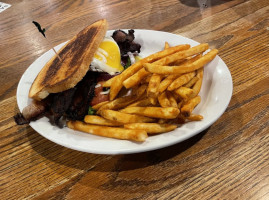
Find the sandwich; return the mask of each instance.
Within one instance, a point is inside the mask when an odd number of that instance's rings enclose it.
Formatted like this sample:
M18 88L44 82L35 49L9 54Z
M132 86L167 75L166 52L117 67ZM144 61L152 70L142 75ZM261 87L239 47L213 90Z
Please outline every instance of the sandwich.
M58 51L58 55L53 56L46 64L39 73L32 84L29 93L29 98L33 99L32 103L23 109L22 113L18 113L14 118L17 124L24 124L37 119L45 115L49 116L52 123L62 127L60 119L65 118L72 120L83 120L84 116L88 113L89 107L94 99L95 104L109 99L107 94L102 93L104 89L100 83L107 80L117 73L120 73L124 68L121 62L121 51L116 41L111 37L105 37L108 25L106 20L102 19L88 26L82 30L70 40ZM139 44L133 52L140 52L140 46ZM132 29L126 36L129 42L128 36L133 34Z
M85 75L88 70L89 70L89 66L93 59L95 53L99 47L100 43L102 42L107 30L107 24L106 20L100 20L85 28L81 31L68 42L65 46L61 48L58 54L61 59L61 61L56 54L42 69L34 81L30 89L29 93L29 97L36 100L40 100L45 98L51 93L56 93L64 91L74 87Z

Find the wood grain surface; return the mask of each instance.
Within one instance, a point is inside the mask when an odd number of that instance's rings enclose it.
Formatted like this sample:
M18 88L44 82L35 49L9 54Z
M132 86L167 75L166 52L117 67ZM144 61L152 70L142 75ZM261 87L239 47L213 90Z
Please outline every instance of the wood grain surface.
M11 7L0 13L0 170L0 199L194 199L269 199L269 69L269 0L168 0L106 1L94 0L90 1L78 0L5 0ZM109 29L128 28L150 29L170 32L191 38L199 42L208 42L211 48L218 48L220 56L228 66L232 76L234 87L232 99L226 111L211 127L187 141L162 149L144 153L125 155L99 155L80 152L63 147L49 141L37 133L28 125L16 126L12 118L18 111L16 100L16 89L21 76L32 62L54 46L69 39L84 27L101 18L107 18L109 25ZM33 19L47 28L46 34L49 42L43 39L32 24Z

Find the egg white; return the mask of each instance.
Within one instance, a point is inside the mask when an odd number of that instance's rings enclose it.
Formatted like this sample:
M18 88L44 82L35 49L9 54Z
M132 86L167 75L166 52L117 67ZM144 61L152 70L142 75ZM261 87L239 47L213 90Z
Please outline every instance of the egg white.
M106 72L112 75L113 75L120 72L120 70L116 68L114 68L106 64L107 60L106 57L108 57L109 53L104 50L105 49L98 48L97 52L94 54L96 54L102 58L102 60L100 60L94 57L90 67L93 71ZM120 50L117 44L112 37L107 37L102 41L109 41L115 44L116 45L119 56L120 56Z

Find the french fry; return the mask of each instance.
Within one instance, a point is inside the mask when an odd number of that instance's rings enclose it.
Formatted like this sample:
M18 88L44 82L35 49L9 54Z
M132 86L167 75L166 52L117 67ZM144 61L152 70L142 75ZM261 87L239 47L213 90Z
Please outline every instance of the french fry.
M181 109L181 113L183 116L188 117L192 114L191 113L196 106L201 102L201 97L199 96L197 96L193 98L188 100L182 107Z
M128 107L142 107L151 106L152 105L150 100L148 99L150 98L145 98L147 99L143 99L135 102L127 106Z
M165 91L170 84L177 78L182 74L175 74L177 75L172 74L170 75L169 75L163 80L161 82L159 86L159 92L161 92ZM188 58L183 61L182 60L178 60L181 65L188 65L197 60L200 58L201 58L201 54L199 54L193 57L189 58ZM172 63L175 64L177 63Z
M149 134L157 134L171 131L177 128L177 126L172 124L167 124L149 123L133 123L129 124L125 124L124 127L124 128L138 130L144 130Z
M159 124L165 124L172 121L170 120L172 119L161 119L161 117L158 121Z
M178 66L183 64L191 58L185 58L187 59L183 59L177 60L169 64L169 65L173 66L174 65Z
M167 96L166 92L161 93L158 97L158 101L161 106L161 107L165 108L166 107L171 107L171 104Z
M95 110L97 110L102 106L108 103L110 101L103 101L105 102L101 102L91 107Z
M117 76L115 76L113 77L108 80L104 82L102 86L105 87L110 87L113 81L114 80L115 80Z
M136 89L133 91L134 95L138 98L142 96L146 91L148 86L146 85L148 84L143 84L141 85Z
M120 126L123 124L118 122L117 122L106 119L99 116L93 115L86 115L84 118L84 122L88 123L89 124L101 125L108 126Z
M169 86L167 89L170 91L174 90L187 83L194 77L196 73L194 72L190 72L185 74L184 74L175 79Z
M111 80L110 87L110 100L116 99L115 98L121 89L123 85L123 81L124 81L128 78L134 74L139 70L143 68L143 64L146 63L150 63L169 55L173 54L175 52L190 48L190 45L179 45L177 46L171 47L162 51L155 53L147 57L140 60L125 70L112 81Z
M182 86L189 88L190 88L200 79L196 76L194 77L187 83Z
M130 96L125 96L118 98L103 105L99 108L97 113L98 115L101 110L117 110L123 108L136 101L137 100L137 96L133 95Z
M166 40L165 44L164 49L168 49L170 46Z
M149 83L150 79L152 75L153 74L149 74L148 76L144 78L144 82ZM143 81L142 82L143 84Z
M145 141L148 136L146 131L142 130L134 130L121 128L109 127L94 125L86 124L80 121L68 121L67 124L68 127L75 130L81 131L87 133L89 133L100 136L125 140L130 140L134 141L141 142Z
M204 118L203 117L202 115L198 115L192 114L188 117L186 117L187 120L192 121L200 121Z
M153 106L157 105L158 101L156 97L148 97L152 105L155 105Z
M155 62L154 63L154 64L159 65L168 65L176 61L178 62L180 60L182 61L187 58L194 55L199 54L205 51L209 48L209 46L206 42L205 44L201 44L185 50L179 51L171 55L165 57ZM184 71L183 73L185 73Z
M183 105L183 101L181 101L177 103L178 108L181 109L182 105Z
M201 57L201 58L190 64L177 66L166 66L153 64L147 63L144 64L146 71L153 73L169 75L167 74L181 74L191 72L196 70L202 67L209 62L214 59L218 52L218 50L214 49L208 53Z
M187 101L189 99L193 92L193 90L189 88L183 87L179 87L181 88L176 89L174 92L178 95L185 101Z
M177 117L179 113L180 112L178 108L170 107L165 108L159 107L128 107L126 108L121 110L121 112L125 113L134 114L140 115L148 117L156 118L173 119Z
M175 74L177 75L171 75L167 76L164 80L162 80L159 86L159 92L164 92L167 88L176 78L180 76L180 74Z
M189 63L191 63L198 59L198 57L201 57L201 54L199 54L193 57L191 56L184 59L177 60L171 63L168 64L172 66L177 66Z
M148 97L157 98L159 92L158 87L159 89L159 85L161 81L161 77L163 77L157 74L153 74L151 77L151 78L148 85L147 91L147 95Z
M123 82L124 87L128 89L137 85L141 82L142 82L143 79L151 73L148 72L143 68L141 69L137 72L124 81Z
M203 74L204 70L205 69L201 68L197 70L197 75L196 75L199 79L203 79Z
M201 69L197 70L197 76L199 79L194 85L192 88L193 90L193 94L191 94L190 98L193 98L198 95L201 89L203 78L203 73L204 69L203 68L199 68Z
M118 111L110 110L102 110L100 113L103 117L110 120L119 122L120 123L126 124L127 123L146 122L153 122L156 120L148 117L133 114L123 113Z
M124 80L123 78L125 77L121 76L121 74L117 76L118 77L114 79L111 83L110 89L110 93L109 97L110 101L114 100L118 94L121 89L123 85L122 83Z
M175 97L174 96L172 92L166 91L167 97L170 103L171 107L179 108L178 107L177 102Z

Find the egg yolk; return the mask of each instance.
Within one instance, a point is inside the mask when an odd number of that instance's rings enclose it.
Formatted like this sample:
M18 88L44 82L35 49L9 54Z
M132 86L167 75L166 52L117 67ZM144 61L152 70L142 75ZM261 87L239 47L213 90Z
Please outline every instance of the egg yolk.
M94 57L99 60L103 63L108 67L115 69L119 72L123 71L124 69L122 65L121 64L121 60L120 51L118 46L115 42L108 39L104 39L106 40L102 41L97 52L96 52Z

